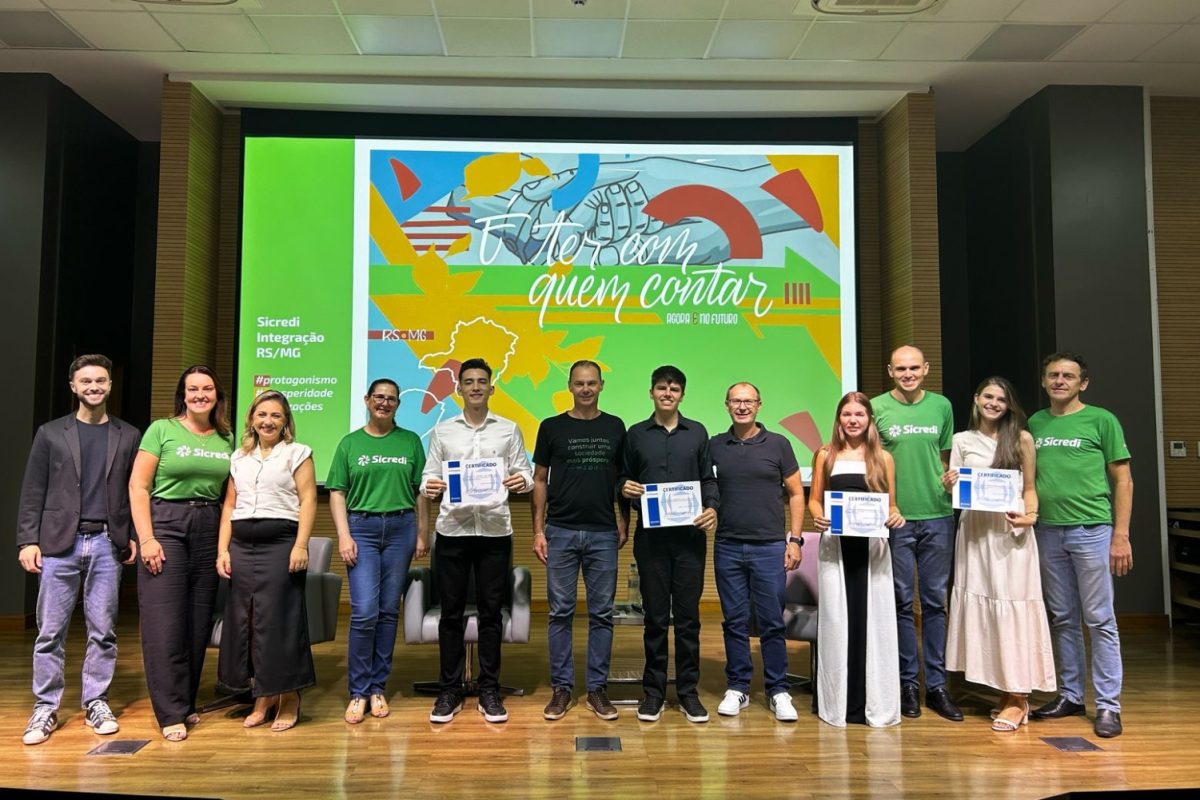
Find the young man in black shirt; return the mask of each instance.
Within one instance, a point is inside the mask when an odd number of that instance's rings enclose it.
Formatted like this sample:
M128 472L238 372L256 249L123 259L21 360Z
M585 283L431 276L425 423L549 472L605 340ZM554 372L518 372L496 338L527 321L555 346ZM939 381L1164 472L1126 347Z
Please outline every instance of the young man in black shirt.
M646 484L687 481L700 481L703 509L690 525L647 529L639 515L634 545L645 612L644 646L646 661L643 678L644 697L637 711L638 720L655 721L661 717L667 681L668 628L673 623L675 631L676 689L682 713L690 722L707 722L708 714L698 697L699 661L699 602L703 589L708 532L716 528L719 496L709 452L709 436L704 426L679 414L678 407L684 396L686 377L676 366L659 366L651 376L650 395L655 404L652 417L629 427L623 452L621 494L632 501L644 495Z
M107 399L111 389L111 360L99 354L77 357L69 368L70 389L78 402L78 411L40 426L30 449L20 495L17 534L18 558L25 571L39 575L37 606L38 635L34 647L33 670L34 709L22 739L28 746L46 741L57 727L57 712L65 687L65 643L70 621L81 592L87 633L81 700L86 711L84 723L98 734L114 734L120 727L106 699L115 670L117 657L116 630L121 563L133 563L128 482L140 436L136 428L107 413Z
M586 706L602 719L616 719L619 713L606 695L613 631L613 604L615 595L618 551L626 543L629 518L628 503L622 499L620 517L614 512L615 488L625 427L620 418L599 410L598 401L605 384L597 363L584 360L571 365L567 386L573 397L573 408L541 422L534 451L533 525L535 554L547 568L548 632L552 696L543 713L546 720L560 720L574 703L572 691L575 685L572 636L579 573L582 568L588 607L587 690Z

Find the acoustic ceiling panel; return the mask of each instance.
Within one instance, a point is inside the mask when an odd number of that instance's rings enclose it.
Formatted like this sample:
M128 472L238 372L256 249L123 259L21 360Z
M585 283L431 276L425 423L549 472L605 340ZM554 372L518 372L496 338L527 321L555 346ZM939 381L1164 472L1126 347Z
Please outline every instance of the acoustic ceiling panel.
M73 32L49 11L0 11L0 40L12 48L32 48L37 49L52 48L88 49L89 45Z

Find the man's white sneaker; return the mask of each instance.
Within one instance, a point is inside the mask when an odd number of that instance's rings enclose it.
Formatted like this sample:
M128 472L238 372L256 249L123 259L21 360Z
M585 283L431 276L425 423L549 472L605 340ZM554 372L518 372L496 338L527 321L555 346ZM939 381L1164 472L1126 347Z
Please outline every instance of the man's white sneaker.
M774 694L769 701L769 706L778 721L785 722L796 722L798 719L798 714L793 704L792 698L789 692L784 691Z
M56 710L48 706L39 705L36 706L23 735L23 743L27 745L34 745L39 744L47 740L57 727L57 717Z
M93 729L95 733L103 735L110 735L119 731L118 721L106 701L102 699L97 699L88 704L86 708L85 724Z
M717 709L718 714L724 716L737 716L741 710L749 707L749 698L747 694L733 689L728 689L725 694Z

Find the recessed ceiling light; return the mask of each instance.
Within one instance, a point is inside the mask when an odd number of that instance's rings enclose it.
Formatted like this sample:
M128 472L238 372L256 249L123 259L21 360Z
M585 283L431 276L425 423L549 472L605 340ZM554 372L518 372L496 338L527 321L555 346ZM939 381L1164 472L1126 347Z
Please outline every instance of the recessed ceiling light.
M810 4L812 9L820 13L835 15L883 16L916 14L930 9L942 0L808 0L801 0L794 12L799 13L807 10L806 6Z
M232 5L238 2L238 0L132 0L136 3L150 5L191 6L217 6Z

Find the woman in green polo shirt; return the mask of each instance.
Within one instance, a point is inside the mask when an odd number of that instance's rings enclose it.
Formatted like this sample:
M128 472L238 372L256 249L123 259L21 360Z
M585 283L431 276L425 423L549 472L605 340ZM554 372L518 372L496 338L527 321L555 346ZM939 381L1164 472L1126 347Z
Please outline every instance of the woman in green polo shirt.
M330 509L338 535L339 551L347 567L351 605L348 664L349 704L343 718L352 725L362 722L368 706L372 716L387 717L386 682L390 674L401 596L412 557L422 557L429 551L425 507L415 502L426 457L419 436L394 424L399 402L399 386L389 378L373 381L364 399L368 420L365 426L346 435L337 446L325 483L330 492Z
M154 712L165 739L177 742L187 738L187 727L198 722L196 699L206 649L210 635L218 578L213 566L216 560L221 498L228 475L233 442L227 415L227 398L212 369L200 364L186 369L176 385L173 417L154 421L143 436L130 479L130 506L139 545L138 591L144 668Z

